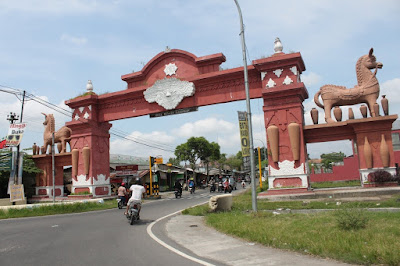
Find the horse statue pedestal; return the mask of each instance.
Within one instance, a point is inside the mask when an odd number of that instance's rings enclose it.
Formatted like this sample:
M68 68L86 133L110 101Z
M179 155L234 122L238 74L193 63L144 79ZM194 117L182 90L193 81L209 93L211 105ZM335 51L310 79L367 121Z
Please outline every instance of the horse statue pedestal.
M306 143L316 143L343 140L353 140L356 144L356 150L354 150L354 157L358 159L359 164L360 180L364 188L369 182L368 178L369 174L378 170L383 170L393 175L396 172L391 132L393 122L398 119L398 115L383 116L349 120L340 122L304 126L304 138Z
M42 173L38 173L36 177L36 183L35 194L32 198L46 198L53 197L53 187L52 164L52 156L45 154L31 156L34 162L35 162L36 166L42 170ZM71 165L71 153L64 153L60 154L54 154L55 173L55 196L64 196L64 187L63 168L67 165Z

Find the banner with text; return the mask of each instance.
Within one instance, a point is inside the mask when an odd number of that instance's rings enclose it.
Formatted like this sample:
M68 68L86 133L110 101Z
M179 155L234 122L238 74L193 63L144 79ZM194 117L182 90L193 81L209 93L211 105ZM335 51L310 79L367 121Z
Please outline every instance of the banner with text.
M13 123L15 124L10 124L10 125L6 141L6 145L11 147L15 147L19 145L22 139L23 134L26 128L27 123Z
M243 157L247 157L250 156L250 149L249 134L248 127L247 112L242 112L238 111L239 125L240 131L241 145L242 151L242 155Z
M24 189L24 188L23 184L18 185L14 185L14 184L10 186L10 202L22 201L25 200Z

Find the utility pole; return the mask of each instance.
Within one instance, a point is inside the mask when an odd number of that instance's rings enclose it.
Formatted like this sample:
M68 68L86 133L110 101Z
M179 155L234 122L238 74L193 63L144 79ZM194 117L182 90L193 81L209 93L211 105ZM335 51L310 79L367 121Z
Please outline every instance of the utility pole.
M54 143L54 131L52 134L52 145L51 149L52 157L52 179L53 191L52 195L53 193L53 205L55 202L55 162L54 158L55 154Z
M17 157L16 172L16 179L14 181L15 184L18 184L19 170L20 163L19 165L20 157L20 144L18 144L17 149ZM23 93L22 104L20 116L20 123L22 123L23 115L24 103L26 91L24 89ZM22 182L22 173L21 175L21 184Z
M250 98L249 93L248 74L247 65L246 50L243 20L241 10L238 1L234 0L238 10L240 21L240 31L242 50L243 57L244 73L244 78L246 97L247 112L248 120L249 141L250 143L250 151L254 151L252 128L251 113ZM254 212L257 212L257 199L255 179L255 173L254 156L253 152L250 152L250 159L251 175L252 197L252 208Z
M17 157L15 160L14 152L13 154L12 147L10 147L10 150L12 154L12 158L13 162L12 165L13 165L13 169L11 170L15 170L10 172L12 173L13 171L12 177L10 177L14 179L14 184L16 184L16 182L18 174L18 166L17 168L19 158ZM9 115L7 115L7 120L12 124L19 119L19 116L12 112L11 111ZM18 155L18 153L16 154Z

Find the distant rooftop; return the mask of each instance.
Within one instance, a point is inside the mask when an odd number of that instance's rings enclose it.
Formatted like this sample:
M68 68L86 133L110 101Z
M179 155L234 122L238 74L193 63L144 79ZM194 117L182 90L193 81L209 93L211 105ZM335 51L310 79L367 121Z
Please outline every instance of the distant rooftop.
M127 164L146 165L148 166L149 164L148 158L132 156L128 155L114 154L110 154L110 164L120 165Z

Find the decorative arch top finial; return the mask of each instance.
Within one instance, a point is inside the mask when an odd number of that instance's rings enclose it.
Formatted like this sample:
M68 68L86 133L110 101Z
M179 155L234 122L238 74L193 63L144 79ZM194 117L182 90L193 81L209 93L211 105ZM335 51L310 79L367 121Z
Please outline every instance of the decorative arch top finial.
M274 42L274 49L275 53L282 53L283 49L283 46L279 38L277 37Z

